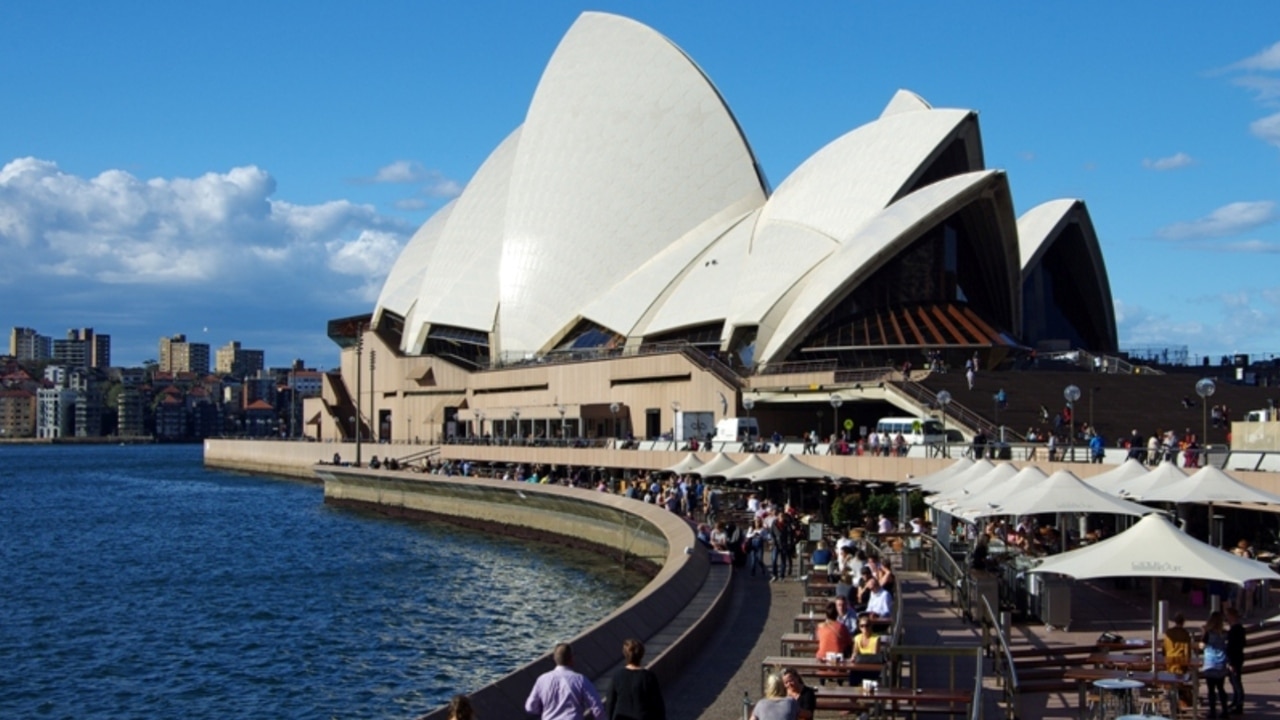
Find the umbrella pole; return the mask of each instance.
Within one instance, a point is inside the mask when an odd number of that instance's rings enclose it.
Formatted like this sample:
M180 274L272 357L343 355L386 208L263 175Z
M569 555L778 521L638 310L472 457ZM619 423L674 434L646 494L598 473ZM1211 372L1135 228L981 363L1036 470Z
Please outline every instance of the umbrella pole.
M1156 647L1157 635L1160 634L1160 629L1156 625L1156 620L1160 619L1160 593L1158 593L1156 588L1160 585L1160 578L1151 578L1151 675L1153 679L1158 678L1156 671Z

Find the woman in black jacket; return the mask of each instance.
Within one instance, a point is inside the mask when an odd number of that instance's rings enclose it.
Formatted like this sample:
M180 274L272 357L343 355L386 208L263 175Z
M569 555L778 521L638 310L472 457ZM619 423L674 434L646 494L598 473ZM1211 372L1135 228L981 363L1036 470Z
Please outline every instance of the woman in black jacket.
M645 650L643 643L635 639L627 639L622 646L626 665L613 676L607 704L610 720L666 720L665 705L656 675L641 665Z

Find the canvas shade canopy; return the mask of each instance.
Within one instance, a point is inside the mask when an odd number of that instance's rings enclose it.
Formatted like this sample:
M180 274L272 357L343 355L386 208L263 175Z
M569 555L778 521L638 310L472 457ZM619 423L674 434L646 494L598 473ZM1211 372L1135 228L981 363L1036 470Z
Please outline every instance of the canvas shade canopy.
M914 479L912 483L920 487L922 491L929 492L936 492L935 486L945 481L955 475L967 469L973 464L973 460L966 458L961 458L954 463L940 470L920 478Z
M720 452L715 455L710 461L694 469L687 471L688 474L697 475L704 477L722 477L724 472L736 466L738 462L734 460L724 453Z
M1240 481L1215 466L1210 465L1202 468L1190 476L1185 476L1182 480L1151 489L1141 494L1140 499L1145 502L1205 503L1226 502L1247 502L1265 504L1280 504L1280 496L1255 488Z
M1136 476L1122 483L1114 483L1110 494L1141 500L1145 498L1148 493L1186 479L1186 474L1174 462L1164 461L1144 475Z
M829 479L834 477L831 473L808 465L797 459L792 455L784 455L782 459L766 467L751 474L750 479L752 483L768 482L774 480Z
M1135 480L1148 474L1151 470L1134 458L1128 458L1121 464L1112 469L1089 478L1084 481L1097 489L1113 494L1117 494L1119 489L1130 484Z
M955 514L954 509L957 505L965 503L970 498L977 494L983 493L992 488L1001 486L1018 474L1018 469L1008 463L997 465L987 472L969 481L962 487L943 493L931 496L925 501L929 506L942 511Z
M1006 481L974 494L956 504L952 512L958 516L968 520L978 517L977 511L1000 502L1010 495L1045 481L1048 476L1036 466L1026 466Z
M689 453L684 459L672 466L663 469L663 472L678 474L683 474L689 472L707 463L701 459L694 453Z
M942 481L924 489L926 491L940 494L964 487L969 482L985 474L994 468L995 464L985 459L974 462L967 468L950 476Z
M1237 503L1246 502L1264 504L1280 504L1280 496L1253 487L1241 482L1216 467L1209 465L1182 479L1146 491L1140 498L1144 502L1203 503L1207 503L1209 523L1207 527L1212 528L1214 503Z
M1280 576L1260 562L1217 549L1182 532L1162 514L1153 512L1122 533L1092 545L1046 559L1030 571L1037 573L1055 573L1081 579L1116 577L1145 577L1151 579L1152 615L1152 649L1158 647L1158 629L1154 622L1157 599L1156 579L1175 578L1214 580L1235 584L1261 579L1280 580Z
M768 463L755 454L752 454L746 459L734 466L726 470L720 475L728 481L743 480L750 480L751 475L768 467Z
M1028 515L1053 512L1058 513L1091 513L1143 515L1153 512L1151 508L1113 496L1098 490L1087 484L1067 470L1059 470L1041 482L1004 498L999 502L976 513L974 517L997 515Z

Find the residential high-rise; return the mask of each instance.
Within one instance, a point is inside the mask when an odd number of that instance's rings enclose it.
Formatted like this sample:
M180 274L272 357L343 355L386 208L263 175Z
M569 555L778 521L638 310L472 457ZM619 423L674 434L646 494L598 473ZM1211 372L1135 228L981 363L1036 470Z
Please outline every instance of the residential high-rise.
M171 337L159 339L159 353L158 370L162 372L193 372L203 374L208 374L210 366L210 349L207 343L188 343L185 334L176 334Z
M93 328L69 329L66 340L53 340L52 360L69 367L96 368L105 369L110 366L110 336L95 334Z
M52 341L51 337L40 335L34 328L14 327L11 330L9 345L9 354L19 361L36 361L49 359L52 355Z
M242 349L239 341L232 341L216 351L216 358L215 371L219 374L242 378L253 375L264 369L264 351L260 350Z

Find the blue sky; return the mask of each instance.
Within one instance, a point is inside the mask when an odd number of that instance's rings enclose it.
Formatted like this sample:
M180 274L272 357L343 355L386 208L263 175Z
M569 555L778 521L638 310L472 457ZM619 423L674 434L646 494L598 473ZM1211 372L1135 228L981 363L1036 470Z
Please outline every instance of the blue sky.
M338 350L325 336L325 320L370 311L386 273L412 231L463 187L491 150L521 122L543 67L580 11L599 10L626 15L651 26L689 54L719 88L774 186L823 145L875 118L898 88L913 90L935 106L978 110L988 166L1008 171L1017 213L1060 196L1086 200L1108 264L1122 347L1187 346L1192 354L1280 354L1280 5L1274 2L907 2L898 3L606 2L542 2L3 3L0 15L0 329L26 325L54 337L84 325L112 335L115 364L136 364L156 356L159 337L179 333L217 347L231 340L265 350L270 366L303 357L311 366L334 367Z

